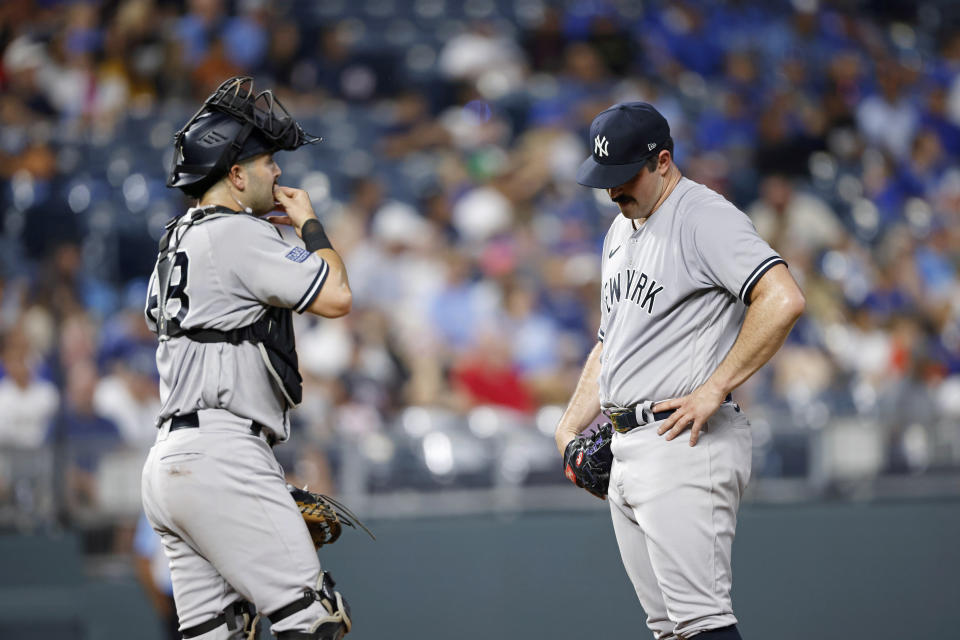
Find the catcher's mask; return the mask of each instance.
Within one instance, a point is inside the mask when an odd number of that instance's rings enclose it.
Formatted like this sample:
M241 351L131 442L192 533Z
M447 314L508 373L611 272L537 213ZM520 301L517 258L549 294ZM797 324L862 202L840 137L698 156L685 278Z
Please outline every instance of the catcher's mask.
M175 134L175 150L171 171L165 185L180 189L192 197L199 197L227 172L234 163L264 153L296 149L303 145L319 142L319 138L306 133L269 89L255 94L252 77L238 76L225 81L204 103L180 131Z

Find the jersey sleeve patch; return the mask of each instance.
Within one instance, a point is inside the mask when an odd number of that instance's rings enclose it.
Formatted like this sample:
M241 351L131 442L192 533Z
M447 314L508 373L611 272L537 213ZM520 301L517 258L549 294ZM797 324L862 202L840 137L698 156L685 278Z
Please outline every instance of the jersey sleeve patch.
M284 257L296 263L301 263L308 259L311 253L305 249L300 247L293 247Z

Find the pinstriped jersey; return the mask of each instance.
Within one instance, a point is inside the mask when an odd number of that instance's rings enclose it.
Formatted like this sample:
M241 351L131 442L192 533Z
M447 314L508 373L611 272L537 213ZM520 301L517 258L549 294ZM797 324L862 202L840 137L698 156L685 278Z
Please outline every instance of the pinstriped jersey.
M606 235L602 253L601 322L598 337L603 344L599 381L601 406L605 409L630 406L648 400L656 401L688 394L706 381L729 351L740 330L753 287L767 270L784 261L757 233L748 217L715 191L683 177L669 196L646 222L635 229L631 220L619 214Z
M302 312L313 302L324 284L329 269L327 263L318 255L286 242L272 223L249 215L239 213L204 221L185 230L177 247L167 290L167 317L175 320L184 329L214 329L225 331L250 325L262 317L269 307L280 307ZM157 364L160 375L161 408L158 423L172 416L207 408L220 408L270 427L280 440L289 436L289 424L283 397L272 382L257 346L248 342L233 345L228 343L200 343L180 335L160 342L157 351ZM155 332L157 316L157 271L156 266L149 283L146 317L148 325Z

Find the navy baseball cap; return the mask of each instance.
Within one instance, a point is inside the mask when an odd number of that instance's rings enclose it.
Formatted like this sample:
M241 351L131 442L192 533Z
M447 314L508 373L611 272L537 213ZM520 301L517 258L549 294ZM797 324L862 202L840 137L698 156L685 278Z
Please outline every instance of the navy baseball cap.
M628 102L617 104L600 113L591 124L589 141L593 148L592 155L583 162L577 173L577 182L584 186L607 189L621 185L635 176L652 155L658 154L670 137L669 125L664 117L650 104L643 102Z

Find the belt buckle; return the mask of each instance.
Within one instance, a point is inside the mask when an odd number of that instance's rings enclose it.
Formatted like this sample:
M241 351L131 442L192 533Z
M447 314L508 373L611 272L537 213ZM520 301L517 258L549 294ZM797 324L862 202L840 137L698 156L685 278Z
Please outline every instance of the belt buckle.
M619 419L623 416L632 413L628 410L623 410L619 411L613 411L608 414L614 428L614 430L620 433L627 433L630 429L629 425L625 425L621 424Z

